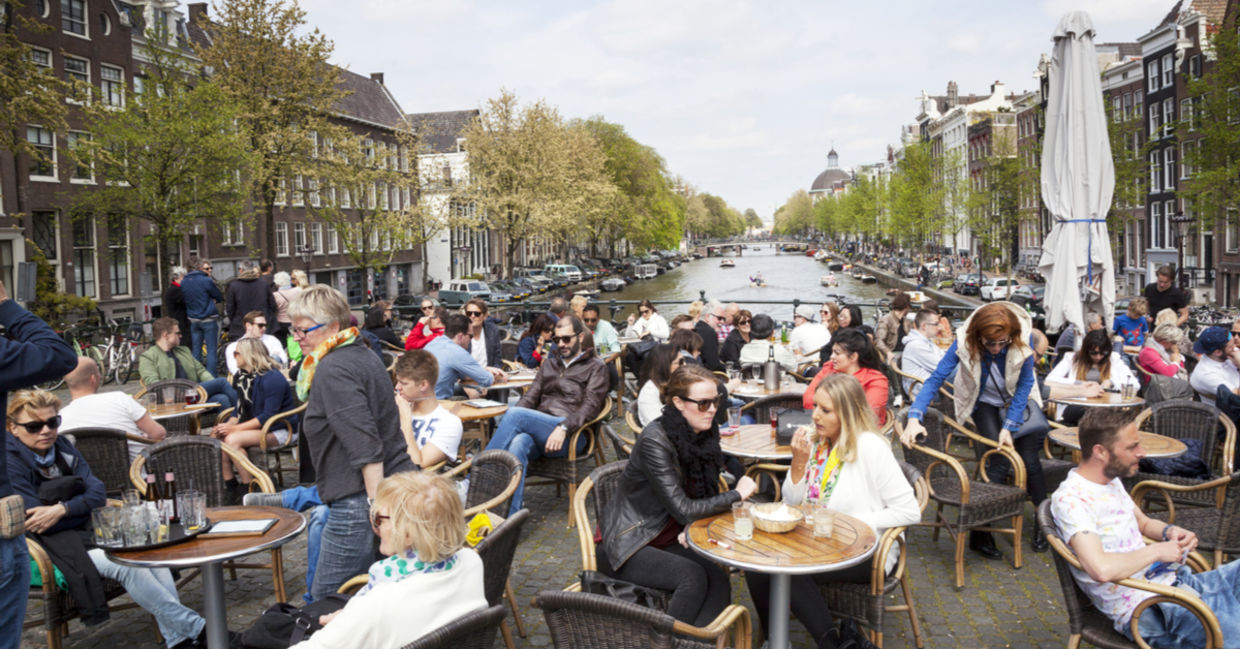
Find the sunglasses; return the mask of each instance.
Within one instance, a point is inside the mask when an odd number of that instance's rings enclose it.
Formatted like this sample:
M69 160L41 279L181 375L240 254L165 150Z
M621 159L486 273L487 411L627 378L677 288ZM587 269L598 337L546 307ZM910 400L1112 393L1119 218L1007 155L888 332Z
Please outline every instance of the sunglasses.
M706 412L712 408L719 409L721 398L717 396L715 398L709 399L694 399L687 397L681 397L681 400L684 401L695 404L699 412Z
M990 341L983 341L983 345L987 348L999 348L1008 346L1011 342L1010 337L1009 339Z
M373 531L377 534L379 533L379 528L384 520L390 520L391 516L380 514L374 511L370 511L370 523Z
M425 305L421 307L422 312L423 311L432 311L434 307L429 305Z
M480 317L483 315L481 311L471 310L473 311L466 311L465 314L470 317Z
M1092 357L1104 357L1109 353L1105 350L1099 350L1095 349L1097 350L1092 350L1087 353Z
M576 334L572 335L562 336L553 336L551 340L559 344L568 344L572 342L576 339Z
M28 434L38 434L46 427L54 430L58 429L61 423L62 418L59 414L45 421L14 422L19 426L24 428Z
M1229 340L1230 338L1234 338L1239 335L1240 335L1240 331L1237 331L1233 330L1229 332Z
M650 313L652 313L648 310L643 309L639 309L639 313L642 315L646 315Z
M259 328L266 328L269 324L265 322L254 322L253 325Z
M327 325L324 324L318 324L314 326L307 328L296 327L292 327L291 330L295 336L304 336Z
M588 325L592 324L596 324L599 320L598 318L592 318L594 319L587 318L583 318L583 322Z
M747 325L751 323L751 320L745 319L741 320L740 320L735 323L739 326L742 326Z

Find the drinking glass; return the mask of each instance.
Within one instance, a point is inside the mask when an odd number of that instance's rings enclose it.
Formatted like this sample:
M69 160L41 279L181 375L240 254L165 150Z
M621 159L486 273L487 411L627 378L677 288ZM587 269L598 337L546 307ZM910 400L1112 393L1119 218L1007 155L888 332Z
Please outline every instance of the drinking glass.
M124 506L123 519L123 541L125 546L135 546L147 544L147 509L142 505Z
M754 526L752 515L751 504L747 502L737 502L732 504L733 523L735 538L742 541L751 540L753 536Z
M177 507L182 525L186 531L195 531L206 524L205 510L206 506L206 496L204 492L186 489L177 493Z
M127 489L123 491L122 499L125 506L129 507L138 505L141 501L138 491L135 489Z
M102 539L105 545L112 546L118 546L122 544L123 540L121 527L123 522L122 516L124 511L122 507L104 507L100 508L103 534Z
M740 408L736 407L730 407L727 409L728 419L728 427L734 430L740 426L740 419L741 417Z
M831 538L833 531L835 516L835 512L827 508L825 503L819 503L813 509L813 536L820 538Z

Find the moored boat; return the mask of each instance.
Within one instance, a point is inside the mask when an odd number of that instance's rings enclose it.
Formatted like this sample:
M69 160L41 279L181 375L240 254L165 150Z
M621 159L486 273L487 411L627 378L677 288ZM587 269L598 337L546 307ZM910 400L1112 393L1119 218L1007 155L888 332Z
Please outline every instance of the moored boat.
M731 268L735 267L735 261L728 258L723 258L720 263L720 268Z

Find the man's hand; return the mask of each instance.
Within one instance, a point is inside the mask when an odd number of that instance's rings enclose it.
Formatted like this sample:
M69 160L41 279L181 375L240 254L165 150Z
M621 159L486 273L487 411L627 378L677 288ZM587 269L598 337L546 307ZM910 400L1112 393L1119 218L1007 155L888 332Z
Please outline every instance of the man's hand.
M757 484L750 476L742 476L737 483L735 489L740 494L742 501L747 500L757 491Z
M545 445L545 452L552 453L559 451L563 446L566 435L566 429L561 425L557 425L548 438Z
M27 518L25 522L25 527L27 531L38 533L43 533L59 522L67 513L67 508L62 502L54 505L37 507L26 510Z
M497 368L488 368L493 378L494 382L498 383L502 383L507 380L507 376L505 372L501 369Z
M1173 525L1166 532L1169 541L1175 542L1181 554L1195 550L1198 544L1198 539L1195 533L1189 530Z

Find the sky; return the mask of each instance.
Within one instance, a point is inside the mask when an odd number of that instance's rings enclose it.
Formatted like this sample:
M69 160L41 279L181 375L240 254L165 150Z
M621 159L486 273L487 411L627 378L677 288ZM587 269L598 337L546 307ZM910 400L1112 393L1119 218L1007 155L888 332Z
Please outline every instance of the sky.
M988 95L996 79L1017 93L1035 88L1033 73L1041 53L1051 54L1053 29L1063 13L1080 9L1090 13L1100 42L1133 42L1158 24L1175 0L852 0L598 0L491 1L484 0L301 0L309 26L318 28L335 43L334 63L363 75L378 71L407 113L479 108L507 88L524 103L543 98L567 119L597 116L622 125L634 139L657 150L669 168L699 190L717 195L739 210L754 208L765 220L797 190L807 189L827 164L827 153L834 145L843 168L885 160L887 145L898 146L900 129L917 115L919 93L944 94L948 81L957 81L961 94Z

